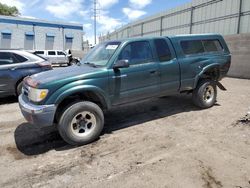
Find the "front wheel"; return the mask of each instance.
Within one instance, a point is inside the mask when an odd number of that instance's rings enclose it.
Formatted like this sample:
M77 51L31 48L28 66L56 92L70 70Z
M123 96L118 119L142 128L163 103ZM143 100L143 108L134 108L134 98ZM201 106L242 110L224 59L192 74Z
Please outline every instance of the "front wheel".
M79 61L76 59L71 59L73 60L69 61L68 66L74 65L78 63Z
M100 107L94 103L85 101L86 102L79 102L72 104L68 107L66 109L63 113L61 117L58 125L58 129L61 136L65 141L71 145L83 145L92 142L98 138L101 133L102 130L104 125L104 116L102 111Z
M195 90L193 91L192 98L195 105L201 108L209 108L213 106L215 104L217 95L217 90L215 82L211 80L202 80L197 86Z

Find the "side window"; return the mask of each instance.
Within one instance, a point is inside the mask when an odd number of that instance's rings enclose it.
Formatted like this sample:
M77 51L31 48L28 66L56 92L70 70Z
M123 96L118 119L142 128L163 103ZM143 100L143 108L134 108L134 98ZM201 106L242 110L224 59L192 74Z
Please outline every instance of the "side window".
M123 49L118 58L119 60L124 59L129 60L130 64L137 64L146 63L152 61L153 58L152 53L152 51L149 42L145 41L140 41L138 42L132 42L130 43Z
M57 51L57 55L60 55L65 56L65 53L61 51Z
M166 41L167 40L161 39L158 39L154 40L154 43L156 48L157 54L159 58L160 62L168 61L172 59L171 53L168 45Z
M44 51L35 51L34 54L40 55L44 55Z
M195 54L204 53L204 48L201 40L190 40L186 41L181 41L181 47L185 55Z
M6 65L10 64L15 63L13 58L11 54L7 52L0 52L0 65Z
M0 33L1 35L1 41L0 39L1 43L0 46L1 48L10 49L11 47L11 40L12 36L11 33Z
M54 56L55 55L56 55L55 51L48 51L48 55Z
M19 64L20 63L27 61L28 59L20 55L13 53L13 55Z
M206 52L216 52L216 51L218 52L223 50L223 49L219 41L217 40L204 40L202 41Z

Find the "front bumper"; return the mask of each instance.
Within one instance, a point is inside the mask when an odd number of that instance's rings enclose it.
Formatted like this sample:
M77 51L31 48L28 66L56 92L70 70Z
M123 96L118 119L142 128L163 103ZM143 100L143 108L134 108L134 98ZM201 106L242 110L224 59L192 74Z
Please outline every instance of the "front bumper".
M43 127L49 126L53 125L55 113L56 111L56 106L52 104L53 105L35 105L30 102L23 94L21 94L18 99L19 101L19 106L23 115L27 121L31 123L32 124L37 125Z

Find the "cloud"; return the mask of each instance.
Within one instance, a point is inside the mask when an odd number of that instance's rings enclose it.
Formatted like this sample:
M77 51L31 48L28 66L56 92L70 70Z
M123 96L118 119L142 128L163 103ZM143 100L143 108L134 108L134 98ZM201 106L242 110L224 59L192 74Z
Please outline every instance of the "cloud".
M92 28L92 24L88 23L84 24L83 23L83 27L87 30L91 29Z
M72 20L73 21L68 21L69 23L78 24L82 24L80 22Z
M37 6L37 5L41 3L41 0L31 0L33 1L29 2L28 6L31 7Z
M88 40L90 45L94 45L94 35L85 35L83 39L84 39L84 41ZM99 40L98 35L96 39L97 43L98 45Z
M122 10L125 15L127 16L129 20L133 20L137 19L142 16L146 14L146 12L141 10L136 10L129 8L123 8Z
M51 3L52 4L47 5L45 9L53 15L58 18L63 18L68 17L74 14L75 14L84 13L82 12L84 11L80 12L82 8L83 9L82 5L84 1L85 0L70 0L66 1L62 0L58 0Z
M100 5L100 9L104 9L109 8L115 4L118 3L118 0L98 0L98 4Z
M18 11L22 13L24 9L24 3L23 3L19 0L1 0L1 3L4 4L5 4L9 6L14 6L18 8L16 9L20 10Z
M80 16L87 17L89 18L90 16L90 11L88 10L80 10L78 13Z
M28 16L22 15L19 17L23 18L32 19L37 19L37 18L33 16Z
M141 9L152 3L152 0L129 0L130 6L136 9Z
M100 24L100 27L98 28L99 32L103 33L106 32L111 32L115 30L117 28L123 25L124 23L119 19L114 18L109 16L106 14L102 15L101 15L99 19L97 19L98 24Z
M129 21L135 20L144 15L148 13L146 11L140 10L142 9L148 5L152 3L152 0L129 0L129 7L124 7L122 10L124 14L128 17Z

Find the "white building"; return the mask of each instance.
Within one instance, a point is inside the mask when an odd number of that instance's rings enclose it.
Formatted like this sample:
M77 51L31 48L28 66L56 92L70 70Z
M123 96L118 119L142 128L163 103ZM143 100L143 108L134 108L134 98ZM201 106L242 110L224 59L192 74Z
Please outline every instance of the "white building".
M82 46L83 26L80 24L68 23L47 21L43 20L22 18L23 17L0 16L0 48L19 48L28 50L32 50L36 49L41 50L48 50L52 49L61 50L70 49L78 51L82 51Z

